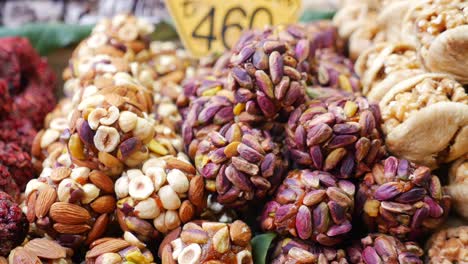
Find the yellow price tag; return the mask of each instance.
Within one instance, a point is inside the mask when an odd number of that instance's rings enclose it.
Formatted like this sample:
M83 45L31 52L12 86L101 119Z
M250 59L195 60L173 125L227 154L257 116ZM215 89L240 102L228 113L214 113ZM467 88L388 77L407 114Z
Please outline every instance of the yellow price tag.
M293 23L297 21L301 0L166 0L167 6L175 22L179 34L186 48L195 56L199 57L214 51L221 52L231 47L238 39L243 30L254 28L261 28L266 25L271 25L287 23Z

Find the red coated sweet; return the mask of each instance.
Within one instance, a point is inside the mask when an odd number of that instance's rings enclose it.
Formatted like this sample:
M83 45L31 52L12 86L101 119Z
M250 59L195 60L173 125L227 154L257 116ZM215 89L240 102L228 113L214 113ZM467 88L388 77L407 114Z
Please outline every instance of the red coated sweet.
M4 192L0 192L0 256L7 256L11 250L22 243L27 233L29 225L24 214L22 212L18 204L14 202L11 196Z
M0 122L0 141L16 143L24 151L30 153L31 149L32 143L37 132L33 125L32 121L28 119L24 118L15 118L9 117L4 120Z
M0 165L0 191L6 192L8 194L16 201L18 201L20 193L20 191L16 183L12 178L10 173L7 167L3 165Z
M13 143L6 143L0 140L0 164L8 167L9 172L12 178L16 183L21 190L25 190L24 189L28 181L33 178L34 174L33 166L30 155L22 150L17 144Z

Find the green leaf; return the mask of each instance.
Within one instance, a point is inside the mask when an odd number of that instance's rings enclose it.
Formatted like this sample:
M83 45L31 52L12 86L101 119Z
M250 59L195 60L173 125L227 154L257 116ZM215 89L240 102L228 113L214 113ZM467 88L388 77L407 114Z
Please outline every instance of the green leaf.
M335 11L330 11L310 10L306 10L302 15L299 20L301 21L299 22L309 22L319 20L325 20L333 18Z
M266 264L267 259L266 261L267 254L272 242L277 235L275 234L277 233L267 233L259 235L258 235L254 237L251 241L253 253L254 263L259 264Z
M11 36L22 36L28 38L34 47L41 55L45 55L58 48L61 48L78 42L89 35L94 25L72 25L57 23L38 23L36 24L30 24L24 25L18 28L0 28L0 37Z

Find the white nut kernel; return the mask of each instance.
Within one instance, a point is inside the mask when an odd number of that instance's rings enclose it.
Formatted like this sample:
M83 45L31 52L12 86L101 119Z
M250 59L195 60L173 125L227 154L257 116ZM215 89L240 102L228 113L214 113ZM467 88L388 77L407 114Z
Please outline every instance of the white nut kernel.
M44 133L41 138L40 145L41 148L45 148L55 141L60 137L60 132L54 129L47 129Z
M146 176L137 176L130 181L129 186L129 195L133 198L139 200L143 200L147 198L153 193L154 189L153 183L152 182L150 178Z
M130 232L126 231L125 231L123 236L124 240L131 244L132 245L138 247L140 249L144 249L146 248L146 244L142 243L137 237Z
M167 185L162 187L161 188L158 192L158 194L161 200L161 202L164 208L168 210L175 210L179 208L181 204L180 198L179 198L177 194L170 186Z
M201 256L201 247L197 244L193 243L186 247L185 247L179 255L177 260L179 264L198 264Z
M184 246L182 240L179 238L176 239L170 242L172 247L172 256L174 260L176 260L181 252Z
M106 152L112 152L116 148L120 141L120 137L119 133L114 127L100 126L97 130L95 135L93 139L95 146L99 151Z
M129 111L123 111L122 113L121 111L119 118L118 123L121 130L126 133L131 131L132 130L136 127L137 121L138 116L134 113Z
M158 217L154 219L153 224L157 230L161 232L162 233L167 233L168 230L165 224L165 212L161 212L161 213Z
M115 183L114 188L116 195L119 199L122 198L127 197L129 193L129 178L125 176L121 176L123 177L118 178Z
M73 168L70 175L70 178L81 184L83 184L87 182L90 171L90 169L86 167L75 167L77 168Z
M104 95L100 94L96 94L87 98L80 102L80 103L77 108L77 110L81 111L87 108L94 107L95 107L102 104L105 100L105 99Z
M155 190L156 191L157 191L165 184L166 180L166 175L165 170L159 167L151 167L146 170L146 175L152 179L153 179Z
M108 40L108 37L104 34L92 34L88 39L86 42L89 47L92 48L98 48L106 44Z
M157 158L153 158L149 159L143 164L142 169L143 173L147 174L147 170L150 168L155 167L164 168L166 167L166 163L163 159Z
M181 171L177 169L172 169L167 175L167 180L172 189L178 193L185 193L188 191L189 187L189 182L185 174Z
M25 196L28 197L30 193L36 190L39 191L43 190L49 186L46 183L38 181L37 179L32 179L27 183L25 191Z
M100 107L93 110L89 113L87 121L91 129L95 130L99 127L100 121L100 119L104 117L108 114L106 109Z
M100 193L100 189L98 187L93 184L89 184L91 183L87 184L84 184L82 188L84 192L84 195L81 201L84 204L88 204L95 200L98 197Z
M146 144L147 143L153 138L155 131L153 126L146 119L138 117L137 119L136 126L133 130L133 132L134 136L141 140Z
M105 253L96 258L96 259L94 263L97 264L115 264L122 263L122 257L117 253Z
M168 230L172 230L180 226L181 222L177 211L173 210L167 210L165 216L165 223L166 227Z
M81 188L78 183L77 183L73 180L69 178L65 178L67 179L62 180L59 185L57 189L57 193L58 199L62 202L67 202L70 200L71 196L71 192L74 190L76 190Z
M131 170L127 170L127 172L126 172L129 179L130 180L131 180L139 176L143 176L144 175L142 171L138 169L129 169Z
M100 123L104 125L108 125L109 126L113 124L118 120L120 113L119 109L115 106L110 106L108 110L107 108L107 115L104 117L100 118Z
M155 199L151 198L148 198L148 199L140 201L134 208L134 212L136 216L142 219L153 219L160 215L160 210L157 204Z
M68 153L64 153L62 154L57 158L57 162L64 166L65 167L70 167L72 164L72 162L69 154Z
M62 131L68 128L69 124L67 119L63 117L59 117L52 119L49 126L51 126L49 127L58 131Z

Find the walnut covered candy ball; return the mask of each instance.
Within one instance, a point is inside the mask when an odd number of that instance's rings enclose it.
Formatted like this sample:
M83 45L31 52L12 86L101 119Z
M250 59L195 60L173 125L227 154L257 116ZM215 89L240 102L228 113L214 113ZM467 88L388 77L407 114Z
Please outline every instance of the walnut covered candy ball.
M431 168L435 168L444 163L450 162L467 153L468 145L466 139L468 135L468 96L462 85L444 74L436 73L423 73L402 81L390 89L381 100L379 104L382 114L383 124L382 128L386 136L386 146L392 154Z
M378 163L373 167L371 172L367 173L359 187L356 196L356 212L363 220L369 230L389 234L404 240L409 239L416 239L434 230L445 221L450 209L451 198L444 194L438 176L432 175L429 167L419 166L404 159L398 159L394 157L390 157L385 160Z
M466 206L468 197L468 154L466 154L451 165L449 172L449 181L447 186L444 186L444 189L447 193L452 199L453 207L456 212L461 216L466 219L468 219L468 207Z
M187 223L181 228L175 230L168 234L161 244L158 252L163 264L204 263L217 263L219 262L229 264L239 263L248 264L253 264L250 241L252 237L250 227L240 220L237 220L230 224L215 222L200 221Z
M423 264L422 257L424 253L422 249L414 242L403 242L393 236L378 233L374 233L363 238L359 241L354 241L346 250L351 264L375 264L379 263L412 264Z
M287 162L283 159L280 145L274 142L268 131L253 128L244 123L235 123L224 127L218 132L214 131L208 134L206 138L198 146L198 150L195 157L195 164L199 174L203 176L206 180L206 188L208 192L217 193L217 201L222 204L234 207L242 207L249 201L259 200L264 198L268 195L272 194L280 182L287 167Z
M468 226L458 226L460 227L455 227L443 229L432 235L427 244L428 251L427 252L427 263L432 264L440 263L444 264L455 263L464 263L468 262Z
M27 220L20 207L16 203L11 196L4 192L0 190L0 256L7 256L11 250L22 243L25 238L27 234L29 225Z
M193 217L201 211L205 205L206 199L204 193L204 184L202 176L195 176L196 170L190 163L185 155L181 154L178 157L174 156L166 156L159 158L151 158L144 162L141 170L137 169L127 170L116 182L114 187L116 195L119 199L117 203L117 215L121 229L130 231L143 241L148 241L156 237L158 232L165 234L172 230L193 219Z
M329 173L321 171L299 170L290 172L278 189L276 194L273 199L265 205L261 220L261 226L263 230L276 232L282 235L290 235L294 237L298 237L304 240L311 240L327 246L335 245L341 242L349 235L352 228L351 224L354 207L354 202L355 186L350 182L346 180L338 180Z
M299 107L291 113L286 130L286 143L293 161L300 166L327 171L341 178L356 178L369 171L373 164L385 154L383 139L380 132L380 113L378 107L369 103L365 98L361 97L354 98L350 97L334 97L329 100L313 100Z
M348 264L345 250L332 248L302 241L298 239L285 238L278 241L271 257L271 264L315 264L317 263Z
M146 245L139 240L129 232L124 232L123 238L115 238L107 237L96 240L90 245L90 249L86 253L86 263L94 264L107 263L120 264L128 263L151 264L155 263L153 255Z

